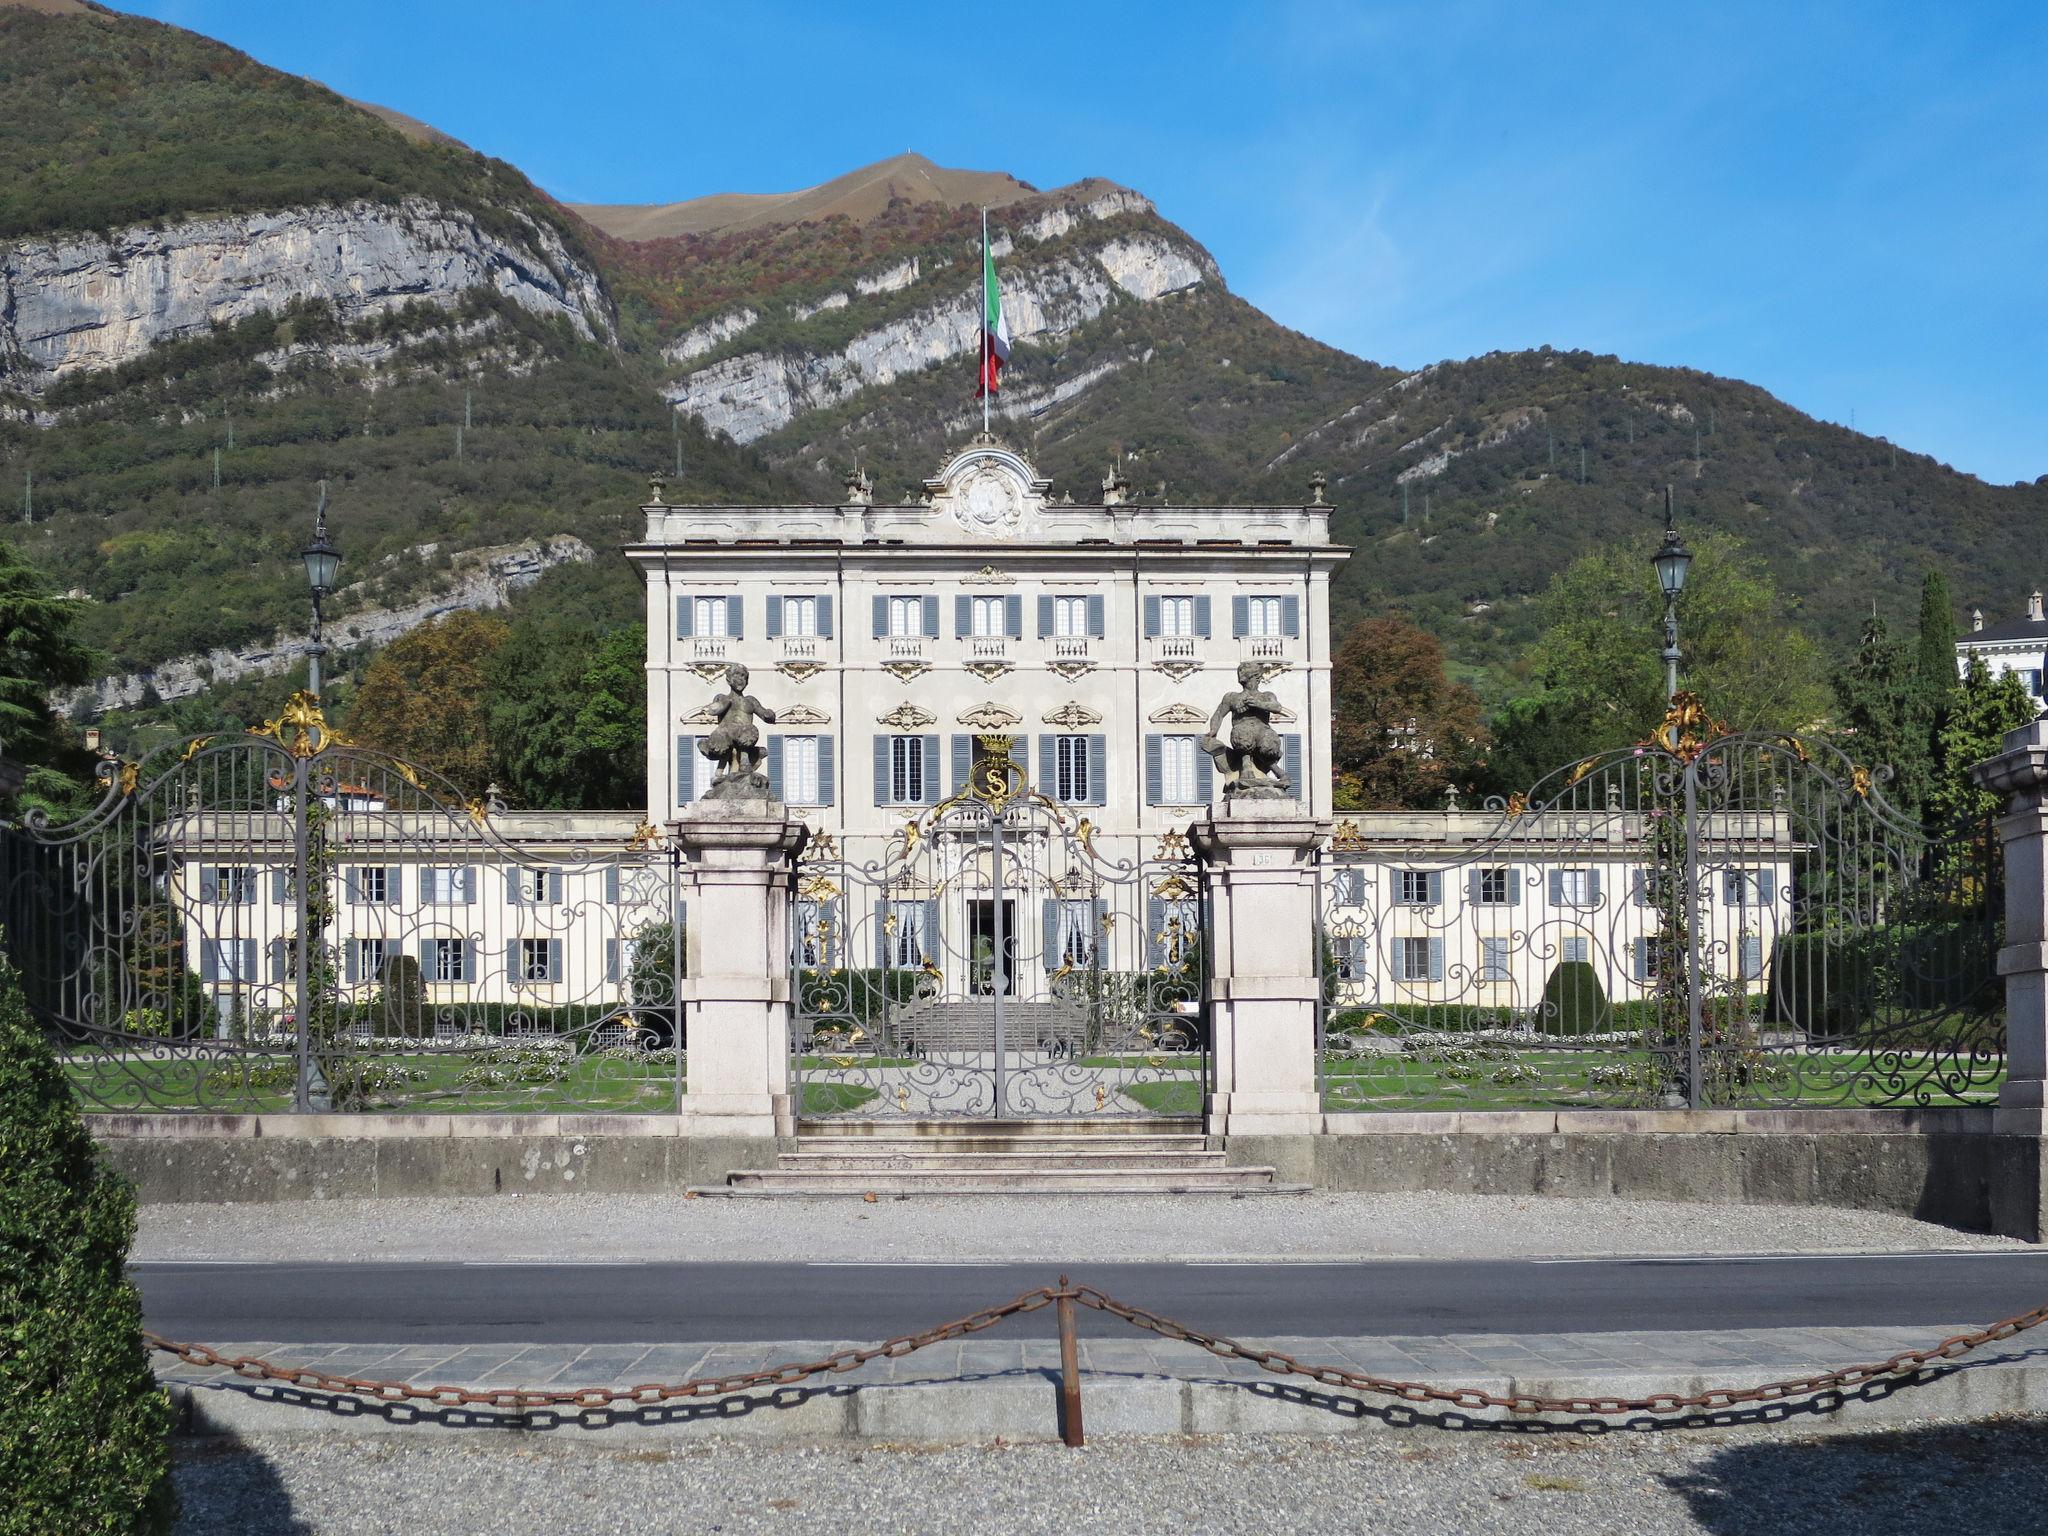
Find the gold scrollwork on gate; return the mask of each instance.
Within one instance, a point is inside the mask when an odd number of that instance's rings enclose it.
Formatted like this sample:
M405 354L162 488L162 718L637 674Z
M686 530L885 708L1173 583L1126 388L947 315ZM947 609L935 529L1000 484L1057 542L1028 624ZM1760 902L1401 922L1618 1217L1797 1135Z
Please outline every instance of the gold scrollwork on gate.
M294 757L303 759L315 756L335 746L355 745L348 737L330 727L326 721L319 697L310 691L301 689L291 695L279 717L251 728L250 734L274 740ZM405 776L417 785L417 780L409 773Z

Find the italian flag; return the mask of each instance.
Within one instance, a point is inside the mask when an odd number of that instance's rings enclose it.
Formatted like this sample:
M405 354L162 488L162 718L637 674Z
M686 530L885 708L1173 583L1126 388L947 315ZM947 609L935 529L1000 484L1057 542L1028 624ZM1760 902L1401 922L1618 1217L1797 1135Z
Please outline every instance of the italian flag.
M980 371L976 397L985 399L998 391L1000 369L1010 356L1010 338L1001 305L1001 298L988 237L986 213L984 211L984 311L982 328Z

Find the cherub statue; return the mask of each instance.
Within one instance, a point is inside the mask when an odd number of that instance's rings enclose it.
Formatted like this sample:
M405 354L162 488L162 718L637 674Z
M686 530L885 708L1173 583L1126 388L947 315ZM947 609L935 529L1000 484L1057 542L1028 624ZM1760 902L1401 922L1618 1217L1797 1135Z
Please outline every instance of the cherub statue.
M766 777L760 770L766 756L755 721L774 723L778 714L747 693L751 674L744 665L728 666L725 677L728 692L714 698L710 707L716 725L697 743L700 753L718 765L718 771L705 799L766 799L768 789Z
M1210 754L1225 781L1225 796L1288 797L1294 792L1292 782L1279 770L1284 754L1283 743L1271 724L1271 717L1282 707L1274 694L1261 688L1265 671L1258 662L1244 661L1237 667L1238 688L1225 694L1213 714L1200 747ZM1227 738L1222 734L1225 720L1230 721Z

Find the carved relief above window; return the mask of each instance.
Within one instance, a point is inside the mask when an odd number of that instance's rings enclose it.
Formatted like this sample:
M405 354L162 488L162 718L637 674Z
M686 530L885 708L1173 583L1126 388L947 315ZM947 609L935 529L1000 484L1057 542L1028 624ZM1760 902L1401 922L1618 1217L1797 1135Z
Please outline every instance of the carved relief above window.
M1015 585L1015 577L1000 571L991 565L985 565L977 571L961 578L961 585Z
M1205 724L1208 717L1197 706L1184 702L1177 702L1153 711L1147 718L1153 723L1166 724Z
M990 700L980 705L963 712L957 717L958 723L982 731L1002 731L1021 723L1022 716Z
M902 681L907 682L931 670L931 663L920 660L899 660L882 662L882 670Z
M807 705L800 704L783 708L779 713L777 723L781 725L812 725L829 723L830 716Z
M877 717L878 723L890 726L900 732L912 731L935 723L937 717L906 700L891 711Z
M1101 714L1075 701L1071 700L1042 716L1044 722L1071 731L1078 730L1084 726L1098 724L1104 719Z

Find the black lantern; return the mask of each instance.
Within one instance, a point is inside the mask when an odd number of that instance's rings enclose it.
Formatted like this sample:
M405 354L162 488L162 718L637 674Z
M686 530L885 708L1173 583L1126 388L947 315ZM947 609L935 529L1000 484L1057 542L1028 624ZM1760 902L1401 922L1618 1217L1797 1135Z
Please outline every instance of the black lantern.
M325 523L326 488L323 480L316 516L316 526L312 542L301 552L310 586L316 598L334 590L341 557L340 551L330 541Z
M1661 546L1652 558L1662 590L1667 599L1676 599L1683 590L1692 555L1683 543L1675 528L1668 524Z

